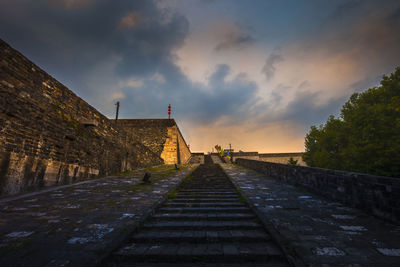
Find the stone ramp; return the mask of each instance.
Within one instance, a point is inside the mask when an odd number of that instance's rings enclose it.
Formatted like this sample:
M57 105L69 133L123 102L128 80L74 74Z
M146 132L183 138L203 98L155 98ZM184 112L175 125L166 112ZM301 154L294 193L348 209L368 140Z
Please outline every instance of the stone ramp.
M176 193L172 194L167 202L162 205L153 216L143 224L140 231L135 234L106 261L101 265L106 266L223 266L288 266L285 256L277 245L271 238L255 215L246 205L219 166L211 163L211 159L208 155L205 160L206 164L201 166L193 172L193 177L184 182Z
M179 171L174 170L174 166L161 166L103 178L65 186L56 187L33 193L1 199L0 204L0 267L31 266L95 266L106 255L115 249L129 236L139 223L143 221L153 209L165 200L168 193L179 185L182 181L196 166L181 166ZM151 172L153 184L145 185L140 182L145 172Z
M238 188L242 191L251 207L268 227L273 235L278 239L290 256L309 266L400 266L400 226L378 219L359 210L344 206L339 203L331 201L308 191L301 187L292 186L249 169L231 164L221 164L224 170Z

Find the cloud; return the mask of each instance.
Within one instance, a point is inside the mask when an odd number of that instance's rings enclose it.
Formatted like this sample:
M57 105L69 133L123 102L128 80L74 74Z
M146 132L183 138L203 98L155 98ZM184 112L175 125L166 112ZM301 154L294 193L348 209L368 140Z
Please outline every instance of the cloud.
M305 80L303 81L299 84L297 88L300 90L305 90L307 88L311 87L310 82L309 84L308 80Z
M117 93L113 93L112 98L113 100L120 99L124 99L125 97L125 95L121 92L115 92Z
M127 14L123 17L122 17L118 24L118 28L123 29L128 28L134 28L140 24L141 20L141 18L139 14L135 12L132 12Z
M188 23L186 19L179 15L173 16L168 24L164 24L164 22L154 20L138 27L132 35L121 36L116 44L121 50L122 58L116 70L119 75L124 77L133 75L140 76L146 76L159 68L157 67L163 65L163 61L172 61L174 58L172 51L183 44L183 41L188 32Z
M166 65L174 60L174 50L182 45L188 30L188 22L184 16L172 11L159 10L152 1L79 1L82 8L73 12L65 9L79 7L78 2L57 0L58 6L47 0L27 1L21 6L10 0L0 1L0 33L4 39L73 90L100 109L108 105L105 99L110 99L113 93L111 88L120 91L120 82L133 78L133 83L127 86L139 87L141 80L152 78L161 83L164 78L158 75L151 77L162 65ZM163 20L168 12L170 21ZM85 4L90 4L90 8L83 8Z
M302 149L304 136L310 125L323 123L330 114L336 114L351 93L376 85L382 74L391 72L400 61L400 4L395 1L348 1L342 6L333 0L311 31L299 26L297 34L281 34L281 22L291 26L303 21L294 20L292 16L272 17L256 13L246 14L251 9L241 8L240 17L235 12L245 4L231 3L231 9L223 14L217 9L227 5L221 1L205 4L198 1L74 1L48 0L24 1L2 0L0 4L0 33L2 38L106 115L114 116L116 99L121 102L120 113L121 118L167 117L166 109L170 102L173 107L173 115L193 148L202 151L228 138L237 148L265 152L294 151ZM314 21L314 17L302 9L303 17ZM274 31L284 37L274 40ZM260 9L257 3L246 7ZM277 4L281 9L287 11L285 4Z
M49 0L50 3L57 7L59 7L70 10L73 9L80 9L87 8L92 5L92 0Z
M143 85L143 81L139 79L131 78L130 79L124 80L120 82L120 87L132 87L130 88L142 87Z
M161 84L166 82L166 81L165 77L161 74L157 72L153 74L149 79L150 80L155 81Z
M243 32L238 32L240 31L236 30L226 34L224 37L224 40L219 43L215 46L215 50L218 52L222 52L223 51L233 49L237 49L235 50L241 49L253 43L254 42L254 38L247 34Z
M328 102L321 105L319 99L323 93L321 92L297 91L295 94L294 100L289 103L286 108L284 113L280 114L279 120L291 120L303 125L309 125L311 121L318 124L320 122L326 121L330 115L338 115L341 107L345 102L348 96L344 96L337 99L330 99Z
M174 66L165 67L163 72L159 74L170 78L164 83L156 83L152 80L143 80L143 91L131 90L128 88L123 88L126 98L121 104L122 116L125 116L124 106L131 106L129 112L139 116L143 114L151 114L155 117L162 117L165 113L165 107L170 103L173 107L173 116L177 116L181 120L187 120L196 121L199 125L211 123L221 118L225 118L224 122L226 125L239 123L246 120L246 110L254 104L254 100L258 89L256 85L252 82L243 74L236 75L231 81L226 79L230 72L230 67L222 64L215 68L209 78L209 82L205 85L191 82ZM149 103L157 103L157 105L149 105ZM169 71L167 74L165 70Z
M262 69L261 72L265 75L267 80L271 80L274 75L276 70L275 64L276 64L283 61L284 59L282 55L272 52L266 60L265 64Z
M189 33L182 46L176 52L177 58L175 62L181 69L182 71L192 82L207 83L212 70L217 66L221 64L225 64L230 66L231 72L227 79L232 79L238 74L244 72L250 75L258 73L262 63L260 58L265 56L260 51L253 48L257 43L250 33L246 32L245 28L234 21L226 19L219 18L207 21L203 27L194 27Z

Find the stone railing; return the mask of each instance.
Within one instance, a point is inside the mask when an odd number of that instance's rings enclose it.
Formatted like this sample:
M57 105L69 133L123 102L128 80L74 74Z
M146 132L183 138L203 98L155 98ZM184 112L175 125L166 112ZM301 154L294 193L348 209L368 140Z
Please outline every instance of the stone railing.
M296 166L245 159L237 159L236 163L240 165L257 171L272 177L277 178L290 184L297 186L302 186L317 194L323 195L333 200L338 201L346 205L361 209L380 218L395 222L400 222L400 178L393 178L333 170L300 166Z

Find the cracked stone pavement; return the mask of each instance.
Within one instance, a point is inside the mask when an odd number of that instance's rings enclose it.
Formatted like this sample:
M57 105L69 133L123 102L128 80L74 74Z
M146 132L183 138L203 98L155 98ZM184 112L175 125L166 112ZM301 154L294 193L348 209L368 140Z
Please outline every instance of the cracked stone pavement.
M191 165L181 166L179 171L174 170L174 166L165 165L136 171L118 176L113 176L45 189L41 191L0 199L0 266L92 266L97 264L101 259L118 246L153 209L166 198L168 193L177 187L181 182L197 165ZM153 184L143 185L141 180L145 172L151 172Z

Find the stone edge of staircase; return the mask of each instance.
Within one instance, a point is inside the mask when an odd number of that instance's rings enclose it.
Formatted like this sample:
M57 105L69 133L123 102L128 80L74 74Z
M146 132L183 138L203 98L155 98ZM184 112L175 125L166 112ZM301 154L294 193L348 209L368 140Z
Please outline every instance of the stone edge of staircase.
M176 186L165 193L163 197L154 203L139 220L132 229L125 231L119 235L119 237L115 239L109 249L99 256L98 260L92 266L105 266L106 260L123 244L136 232L138 228L140 228L147 219L154 214L156 209L160 207L162 204L168 200L168 195L179 187L183 183L185 179L193 173L200 165L194 163L194 167L185 174L183 179L179 182L178 182Z
M296 267L304 267L308 266L301 258L297 253L295 249L289 245L286 238L277 231L271 222L267 219L265 215L261 213L253 203L251 199L246 195L244 194L238 185L225 170L223 164L218 163L225 174L238 190L238 193L244 197L248 206L257 216L261 221L264 227L270 234L272 238L283 252L285 255L290 265Z

